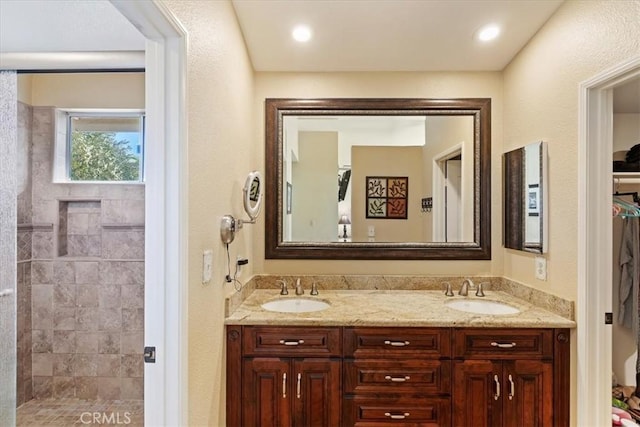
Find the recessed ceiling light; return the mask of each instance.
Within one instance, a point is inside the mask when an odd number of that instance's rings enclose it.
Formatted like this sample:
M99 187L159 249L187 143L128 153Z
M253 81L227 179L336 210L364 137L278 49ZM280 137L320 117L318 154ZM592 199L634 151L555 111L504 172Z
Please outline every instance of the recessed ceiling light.
M485 26L478 31L477 36L479 40L485 42L490 41L498 37L500 33L500 28L494 24Z
M296 41L301 42L306 42L310 40L312 35L311 30L309 27L302 25L298 25L300 26L295 27L292 32L292 36Z

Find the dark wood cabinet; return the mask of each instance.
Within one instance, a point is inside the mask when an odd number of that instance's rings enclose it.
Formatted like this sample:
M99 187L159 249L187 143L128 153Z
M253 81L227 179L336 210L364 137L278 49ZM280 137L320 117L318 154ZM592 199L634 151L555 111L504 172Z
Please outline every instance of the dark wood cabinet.
M240 376L237 372L228 372L227 387L227 425L247 427L339 427L342 407L341 384L341 355L340 328L228 327L228 357L238 357L242 360Z
M460 329L453 332L453 425L462 427L471 425L479 427L535 427L568 425L568 417L565 411L555 409L568 404L568 379L566 361L561 358L554 361L554 347L568 345L568 333L545 329L509 329L493 331L489 329ZM568 347L563 350L568 353Z
M227 328L227 426L234 427L356 426L361 427L408 426L520 427L537 426L564 427L569 425L569 331L565 329L418 328L372 327L309 327L231 326Z

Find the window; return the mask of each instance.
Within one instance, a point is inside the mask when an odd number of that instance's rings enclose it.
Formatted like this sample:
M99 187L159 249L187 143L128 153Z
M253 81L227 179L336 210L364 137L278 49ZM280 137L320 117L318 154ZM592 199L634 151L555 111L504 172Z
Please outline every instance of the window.
M58 122L61 126L63 118L66 131L62 134L58 133L58 140L56 157L57 163L54 179L59 182L143 182L144 130L144 112L118 111L63 111Z

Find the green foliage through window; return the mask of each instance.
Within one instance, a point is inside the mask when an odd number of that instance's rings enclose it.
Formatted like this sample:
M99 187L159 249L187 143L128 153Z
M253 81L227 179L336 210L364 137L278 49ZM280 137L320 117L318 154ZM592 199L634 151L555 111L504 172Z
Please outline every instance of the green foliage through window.
M71 137L71 150L70 179L74 181L140 181L140 160L139 155L133 152L127 140L117 140L115 132L85 131L73 130Z

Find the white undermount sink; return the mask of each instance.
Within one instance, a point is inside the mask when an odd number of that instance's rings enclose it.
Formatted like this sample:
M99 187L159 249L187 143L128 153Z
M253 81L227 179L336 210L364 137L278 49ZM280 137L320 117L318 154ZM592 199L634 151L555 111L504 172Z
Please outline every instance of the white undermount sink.
M456 299L445 302L446 306L453 309L470 313L478 314L499 315L515 314L521 311L517 308L507 304L491 300L465 299Z
M262 308L269 311L292 313L297 313L321 311L330 307L330 304L322 300L316 299L293 297L295 298L283 298L269 301L261 305Z

